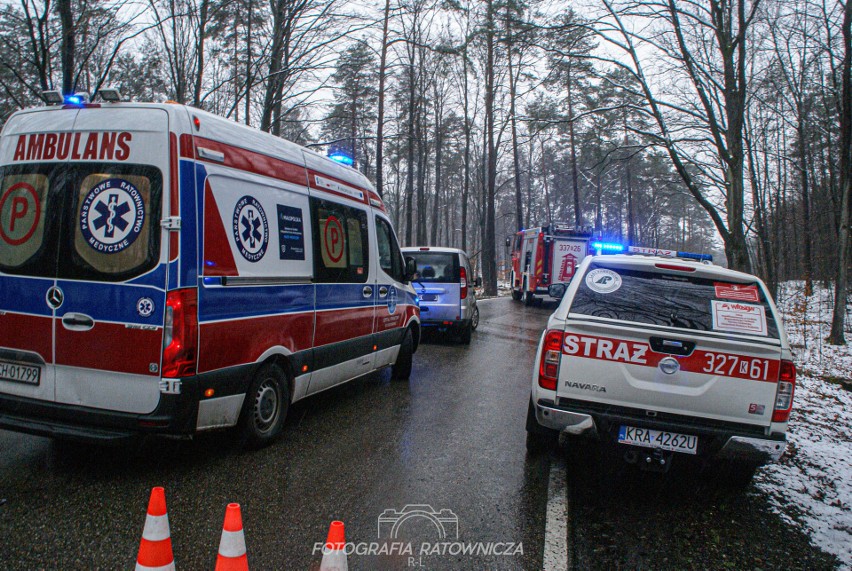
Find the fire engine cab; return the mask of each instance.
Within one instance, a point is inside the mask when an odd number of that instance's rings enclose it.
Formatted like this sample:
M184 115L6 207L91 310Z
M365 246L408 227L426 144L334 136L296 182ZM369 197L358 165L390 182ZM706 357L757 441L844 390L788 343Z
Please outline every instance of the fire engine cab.
M546 226L532 228L519 231L514 238L507 239L512 247L512 274L511 278L512 296L515 300L524 300L527 305L532 304L536 294L542 295L546 294L550 285L558 283L568 283L571 279L580 263L590 253L591 232L579 229L564 223L553 223Z

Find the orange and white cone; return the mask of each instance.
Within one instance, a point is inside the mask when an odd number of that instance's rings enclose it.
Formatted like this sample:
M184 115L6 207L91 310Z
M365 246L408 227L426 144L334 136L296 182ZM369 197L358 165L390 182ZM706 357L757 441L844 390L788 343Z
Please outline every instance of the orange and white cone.
M326 543L323 549L323 557L319 571L348 571L348 567L347 556L345 552L345 534L344 523L340 520L331 522Z
M165 500L164 487L154 487L151 492L147 513L137 559L136 571L175 571L174 560L170 536L170 531Z
M230 503L227 507L220 542L215 571L248 571L247 554L239 503Z

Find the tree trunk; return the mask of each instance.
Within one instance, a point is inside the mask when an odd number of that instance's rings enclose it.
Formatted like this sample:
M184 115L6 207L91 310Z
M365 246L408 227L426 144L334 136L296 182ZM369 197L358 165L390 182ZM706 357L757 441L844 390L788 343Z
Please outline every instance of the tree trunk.
M66 95L73 94L76 88L74 84L75 46L75 33L74 18L72 9L71 0L57 0L57 8L59 13L61 25L61 57L62 79L62 92Z
M483 242L482 246L483 276L486 295L497 296L497 282L495 252L496 240L495 215L497 162L494 131L495 127L494 99L495 87L494 5L493 0L487 0L486 19L486 59L484 92L485 104L486 156L485 219Z

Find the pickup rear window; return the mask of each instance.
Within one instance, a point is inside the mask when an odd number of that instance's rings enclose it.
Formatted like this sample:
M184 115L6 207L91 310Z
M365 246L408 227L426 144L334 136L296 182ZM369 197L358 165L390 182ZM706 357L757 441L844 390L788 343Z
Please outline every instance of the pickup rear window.
M758 283L732 283L682 275L611 268L596 264L592 264L580 283L576 294L571 301L569 313L630 322L703 331L712 331L779 338L778 326L764 292ZM600 276L600 286L595 281L595 276ZM621 283L613 289L613 281Z

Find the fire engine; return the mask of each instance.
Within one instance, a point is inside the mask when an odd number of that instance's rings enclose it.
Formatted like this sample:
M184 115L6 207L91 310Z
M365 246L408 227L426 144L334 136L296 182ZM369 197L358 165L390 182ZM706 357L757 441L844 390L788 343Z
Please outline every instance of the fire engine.
M590 244L593 236L590 231L576 228L565 223L553 223L549 225L522 230L512 238L507 239L512 247L512 272L511 283L513 300L524 300L527 305L532 304L536 295L546 294L550 285L557 283L568 283L582 260L590 253Z

